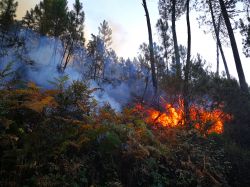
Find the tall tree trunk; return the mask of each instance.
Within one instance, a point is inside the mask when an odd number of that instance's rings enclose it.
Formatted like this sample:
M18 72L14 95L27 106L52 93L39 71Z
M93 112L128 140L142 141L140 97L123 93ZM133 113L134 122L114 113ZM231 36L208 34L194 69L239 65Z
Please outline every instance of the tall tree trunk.
M142 4L144 8L146 16L148 30L149 42L150 59L151 66L152 80L153 85L155 93L156 95L158 87L157 82L156 75L155 64L154 51L153 46L153 42L151 26L149 14L147 7L146 0L142 0L143 3Z
M218 39L217 40L219 41L220 45L218 45L220 51L224 66L226 73L228 79L230 79L230 75L229 70L227 64L227 63L224 52L222 45L220 41L219 35L218 34ZM220 15L219 23L218 24L220 25L221 24L221 20L222 18ZM219 25L218 27L218 31L217 31L219 34L220 27Z
M219 24L218 27L216 27L215 19L213 9L211 0L208 1L211 15L212 19L212 23L213 23L214 30L216 37L217 43L221 53L225 69L226 73L228 79L230 79L230 75L227 64L224 53L221 42L219 36L220 28L219 30ZM219 23L220 25L220 19L219 21L218 25ZM217 66L218 68L218 65Z
M63 62L67 51L69 46L68 42L66 42L66 46L65 46L64 50L60 64L60 68L61 70L63 66Z
M224 1L223 0L219 0L220 5L222 14L228 31L229 39L230 37L231 46L234 57L236 67L239 79L240 84L242 91L247 92L248 92L248 86L246 82L244 72L242 66L241 61L238 50L237 45L233 31L229 18Z
M70 45L70 48L69 48L67 56L63 67L63 70L64 72L69 62L71 56L73 52L73 41Z
M216 71L216 75L219 76L219 61L220 63L219 57L220 57L219 53L219 49L218 40L216 43L216 56L217 66Z
M184 118L186 123L188 124L189 122L189 102L190 98L189 91L189 77L191 65L191 29L189 13L189 8L190 0L187 0L186 4L187 8L186 13L187 31L188 36L187 47L187 53L186 66L185 71L184 88L183 94L184 96Z
M172 25L172 31L174 46L175 57L176 65L176 73L177 77L181 78L181 68L180 59L179 48L177 39L176 28L176 0L172 0L172 21L171 19Z
M217 67L216 72L217 76L219 76L219 72L220 62L220 51L218 50L220 50L218 42L219 42L218 39L220 35L220 27L221 21L221 17L220 15L219 20L217 26L217 32L215 28L214 27L214 31L218 33L218 37L216 37L216 56L217 60L216 58L217 62Z

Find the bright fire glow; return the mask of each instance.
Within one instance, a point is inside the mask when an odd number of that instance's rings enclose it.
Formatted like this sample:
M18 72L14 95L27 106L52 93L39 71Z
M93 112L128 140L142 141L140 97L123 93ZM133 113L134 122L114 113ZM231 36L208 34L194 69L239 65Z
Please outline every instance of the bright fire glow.
M190 121L194 126L197 129L204 133L208 134L215 133L220 134L223 132L224 128L224 123L232 119L231 115L225 113L220 109L207 110L201 107L195 106L197 105L192 105L190 108ZM180 99L177 105L166 103L163 111L160 111L153 108L145 108L141 105L137 105L136 108L137 110L145 113L146 114L145 121L150 124L155 125L161 125L164 127L177 127L184 126L184 107L183 100Z

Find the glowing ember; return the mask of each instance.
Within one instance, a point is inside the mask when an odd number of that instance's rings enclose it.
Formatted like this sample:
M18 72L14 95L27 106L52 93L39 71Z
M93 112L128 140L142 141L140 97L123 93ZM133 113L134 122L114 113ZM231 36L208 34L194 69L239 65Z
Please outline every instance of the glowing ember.
M221 109L215 109L211 111L206 110L203 108L194 105L190 107L190 120L194 127L204 133L210 134L212 133L216 133L221 134L223 131L224 123L232 118L229 114L225 114ZM141 105L137 105L136 108L139 111L145 112L147 117L146 116L145 120L147 123L155 125L156 124L161 125L165 127L177 127L184 126L184 109L183 100L180 99L177 106L170 104L169 103L165 104L164 111L159 111L152 108L148 108L146 109Z

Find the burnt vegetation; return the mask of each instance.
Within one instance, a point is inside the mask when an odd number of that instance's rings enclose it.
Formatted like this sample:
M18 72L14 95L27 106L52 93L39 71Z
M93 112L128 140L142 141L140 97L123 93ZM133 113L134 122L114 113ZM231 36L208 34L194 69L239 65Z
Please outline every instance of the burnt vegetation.
M119 187L148 186L152 187L175 186L250 186L250 90L246 82L233 29L238 29L242 35L243 50L244 56L249 57L250 42L249 5L248 0L189 0L185 1L175 0L159 0L159 19L156 25L160 39L159 43L153 42L150 14L146 0L141 1L146 14L145 24L149 37L149 44L145 43L141 44L138 56L132 60L118 57L112 47L112 30L106 19L100 24L97 35L92 34L88 42L84 34L84 23L85 19L84 6L79 0L75 0L71 11L66 0L44 0L26 13L22 20L16 20L17 0L0 0L0 186L96 186ZM217 48L217 69L214 73L208 68L206 60L199 55L192 56L192 22L189 11L199 11L199 22L208 27L208 32L213 34ZM185 16L187 21L187 47L178 44L176 23L181 16ZM230 76L223 48L225 44L231 46L239 81ZM226 73L222 76L219 71L219 57L221 53ZM242 18L235 20L236 15L240 14ZM242 10L237 9L239 3Z

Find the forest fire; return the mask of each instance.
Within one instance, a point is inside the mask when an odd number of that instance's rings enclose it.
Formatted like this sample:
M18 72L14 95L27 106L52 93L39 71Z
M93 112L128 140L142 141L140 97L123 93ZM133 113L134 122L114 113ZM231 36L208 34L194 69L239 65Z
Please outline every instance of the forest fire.
M232 116L223 112L222 109L218 109L206 110L205 108L195 105L191 105L189 113L190 123L197 129L201 131L202 133L207 134L215 133L219 134L223 133L224 127L224 123L231 120ZM147 108L139 104L136 106L136 110L145 113L146 117L145 116L145 121L150 124L155 125L160 125L164 127L180 127L185 125L184 120L184 106L183 101L181 98L176 104L164 103L164 109L160 111L153 108Z

